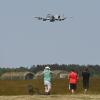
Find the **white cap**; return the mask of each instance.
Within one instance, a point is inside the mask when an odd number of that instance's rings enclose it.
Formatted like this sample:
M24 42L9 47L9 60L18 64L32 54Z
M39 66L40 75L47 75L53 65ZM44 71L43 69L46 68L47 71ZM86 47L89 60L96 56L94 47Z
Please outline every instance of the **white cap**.
M48 66L46 66L45 69L50 69L50 67Z

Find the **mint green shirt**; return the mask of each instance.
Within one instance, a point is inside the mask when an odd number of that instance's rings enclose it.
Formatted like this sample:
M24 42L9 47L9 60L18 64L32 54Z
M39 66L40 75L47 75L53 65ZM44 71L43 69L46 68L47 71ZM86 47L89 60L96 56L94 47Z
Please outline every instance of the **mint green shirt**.
M47 69L46 68L43 72L44 76L44 81L51 81L51 71Z

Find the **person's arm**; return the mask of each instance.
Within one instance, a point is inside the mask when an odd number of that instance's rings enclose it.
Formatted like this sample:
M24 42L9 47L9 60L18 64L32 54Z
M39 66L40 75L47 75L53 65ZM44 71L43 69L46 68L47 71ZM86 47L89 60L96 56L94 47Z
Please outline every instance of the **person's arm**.
M79 79L79 75L77 73L77 82Z
M52 70L51 73L51 74L55 74Z
M42 73L39 74L42 75L44 74L44 70Z
M70 77L70 76L68 73L68 81Z
M83 76L83 70L82 72L82 78Z
M89 77L90 79L90 72L88 72Z

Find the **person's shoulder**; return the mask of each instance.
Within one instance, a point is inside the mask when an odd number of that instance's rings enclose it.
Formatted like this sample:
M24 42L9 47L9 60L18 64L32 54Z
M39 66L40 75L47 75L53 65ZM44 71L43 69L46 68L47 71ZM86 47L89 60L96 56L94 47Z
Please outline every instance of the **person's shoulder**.
M72 73L73 72L69 72L68 75L71 75Z
M79 75L77 74L79 73L75 72L76 75Z
M88 72L86 72L86 71L82 71L83 74Z

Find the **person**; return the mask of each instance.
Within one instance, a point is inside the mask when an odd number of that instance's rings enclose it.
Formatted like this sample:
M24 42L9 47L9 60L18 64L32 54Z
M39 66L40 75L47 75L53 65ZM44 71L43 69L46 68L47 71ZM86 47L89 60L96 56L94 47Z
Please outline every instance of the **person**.
M83 72L82 70L83 83L84 93L87 93L87 91L89 87L89 83L90 73L88 69L89 68L84 68Z
M69 90L70 90L73 95L77 87L78 74L76 73L74 69L73 68L69 74L68 73L69 86Z
M46 95L50 95L51 87L51 76L52 72L50 71L50 67L48 66L46 66L43 72L44 81L45 93Z

